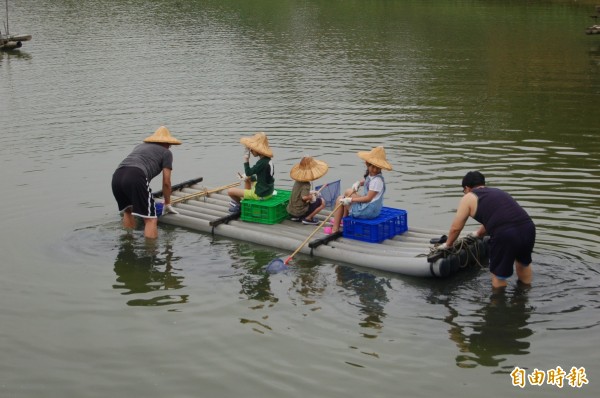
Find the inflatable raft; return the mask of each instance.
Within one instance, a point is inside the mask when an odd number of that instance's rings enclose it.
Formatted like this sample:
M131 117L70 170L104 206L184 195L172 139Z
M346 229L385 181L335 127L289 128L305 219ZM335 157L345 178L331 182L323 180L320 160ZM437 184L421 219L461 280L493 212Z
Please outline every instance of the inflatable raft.
M212 189L202 186L199 178L174 186L170 201L179 214L167 214L159 217L159 223L172 225L206 233L272 247L291 253L296 251L303 242L318 228L316 232L298 253L362 267L418 277L447 277L469 267L480 267L486 265L488 258L487 241L469 237L459 238L452 249L438 251L432 241L441 238L443 231L414 227L409 224L406 232L384 240L380 243L370 243L341 236L342 234L330 235L324 234L324 229L314 225L306 225L286 219L278 223L268 224L244 221L240 214L229 213L229 199L226 189L232 185ZM319 217L322 221L330 214L330 210L324 210Z

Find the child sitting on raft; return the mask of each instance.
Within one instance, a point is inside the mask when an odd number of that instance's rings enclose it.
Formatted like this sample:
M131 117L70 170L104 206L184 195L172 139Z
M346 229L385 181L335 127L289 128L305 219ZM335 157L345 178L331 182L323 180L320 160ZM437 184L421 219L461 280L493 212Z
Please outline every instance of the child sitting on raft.
M327 173L328 169L327 163L315 159L309 156L306 156L301 159L300 163L293 166L290 172L290 176L295 182L293 186L287 209L292 221L300 221L304 224L311 225L316 225L320 222L314 218L325 206L325 200L318 196L317 192L311 190L311 182L320 178Z
M272 160L273 154L268 142L268 139L264 132L258 132L254 136L241 138L240 142L245 146L247 150L244 154L244 170L245 174L244 181L244 189L240 188L229 188L228 193L231 199L229 211L233 213L241 212L241 207L240 203L242 199L259 200L267 199L272 196L274 189L274 166ZM256 157L260 157L254 166L250 168L249 161L250 155Z
M342 218L349 215L356 218L369 219L378 217L383 206L383 197L385 190L385 182L382 174L382 170L392 171L391 165L387 162L384 148L381 145L368 152L364 151L359 151L358 156L366 162L367 172L364 179L355 182L352 186L352 188L345 191L344 196L339 196L337 203L343 206L336 206L337 209L334 215L334 220L332 230L332 234L339 231Z

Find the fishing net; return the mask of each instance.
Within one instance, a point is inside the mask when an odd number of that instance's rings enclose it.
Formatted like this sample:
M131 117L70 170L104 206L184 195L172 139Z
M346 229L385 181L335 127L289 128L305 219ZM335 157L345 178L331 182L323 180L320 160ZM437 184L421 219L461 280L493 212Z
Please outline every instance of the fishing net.
M269 273L273 274L278 273L284 271L288 268L284 261L280 259L275 259L270 262L266 267L266 271Z
M320 193L320 196L325 200L326 204L326 209L332 210L335 206L336 199L340 196L340 190L341 180L338 180L325 184L326 185ZM314 188L318 191L322 186L317 186Z

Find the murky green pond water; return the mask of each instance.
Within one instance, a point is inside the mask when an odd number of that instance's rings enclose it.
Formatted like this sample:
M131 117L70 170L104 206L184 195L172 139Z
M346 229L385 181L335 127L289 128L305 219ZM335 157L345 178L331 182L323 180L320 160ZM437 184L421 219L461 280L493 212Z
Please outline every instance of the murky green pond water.
M1 208L0 349L0 397L151 397L462 396L526 394L530 396L598 396L599 341L600 185L600 36L584 35L593 6L535 1L308 1L23 0L9 2L11 32L34 35L18 52L0 53ZM162 225L156 245L145 244L140 229L130 238L122 231L110 189L111 172L132 147L164 123L184 144L174 149L174 182L202 176L209 187L231 183L241 168L240 137L265 130L274 149L278 186L290 186L289 169L306 153L329 162L329 177L349 185L364 171L355 153L382 144L395 170L387 174L386 204L408 210L409 225L447 229L461 194L460 179L467 170L480 169L491 185L507 189L526 207L538 226L534 287L522 291L513 280L504 294L493 296L486 270L468 272L448 280L412 279L301 256L294 272L269 276L261 268L283 252ZM584 369L590 384L559 387L552 384L513 386L510 373L516 368L554 372L559 366L566 371Z

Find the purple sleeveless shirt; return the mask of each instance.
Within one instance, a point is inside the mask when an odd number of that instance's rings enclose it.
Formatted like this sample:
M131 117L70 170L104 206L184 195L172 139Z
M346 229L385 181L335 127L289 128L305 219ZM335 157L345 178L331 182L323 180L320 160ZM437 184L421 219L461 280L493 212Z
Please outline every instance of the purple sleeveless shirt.
M497 188L481 187L471 191L477 196L478 200L477 210L474 219L484 225L488 234L492 235L505 228L514 227L533 222L527 212L507 193Z

